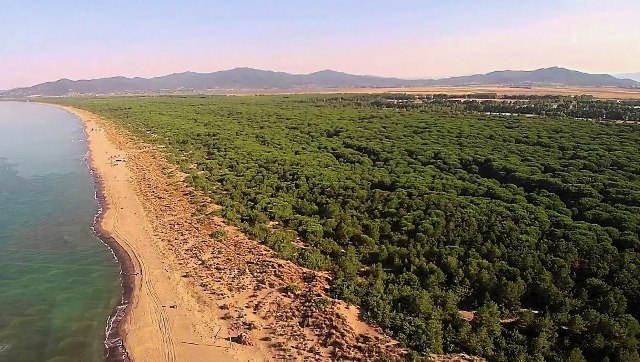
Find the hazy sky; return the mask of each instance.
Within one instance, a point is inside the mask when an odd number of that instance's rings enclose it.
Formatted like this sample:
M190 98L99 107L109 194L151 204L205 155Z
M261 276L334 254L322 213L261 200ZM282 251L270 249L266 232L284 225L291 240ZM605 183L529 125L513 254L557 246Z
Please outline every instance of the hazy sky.
M640 72L640 0L513 0L256 0L210 1L114 0L107 1L67 0L0 0L0 89L28 85L61 78L82 79L118 75L147 77L185 71L208 72L242 66L299 73L304 73L329 68L352 73L394 76L409 78L460 75L507 69L531 69L556 65L591 72L614 73Z

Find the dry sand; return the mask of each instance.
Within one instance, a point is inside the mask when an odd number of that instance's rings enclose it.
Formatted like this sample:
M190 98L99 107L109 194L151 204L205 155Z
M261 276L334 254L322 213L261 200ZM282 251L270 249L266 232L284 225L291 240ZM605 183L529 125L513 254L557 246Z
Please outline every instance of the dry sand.
M360 321L358 309L327 297L328 275L306 270L290 262L279 260L270 249L246 236L217 217L198 213L194 198L198 195L181 180L185 177L164 160L159 150L141 142L110 122L83 110L63 107L83 120L86 127L91 164L101 180L106 206L100 225L104 231L109 232L126 250L132 258L135 276L133 301L128 309L121 326L126 348L133 361L298 361L371 360L383 354L395 356L404 353L394 341L386 337L377 328ZM218 241L209 235L216 229L225 229L227 236ZM294 284L298 287L293 293L286 286Z

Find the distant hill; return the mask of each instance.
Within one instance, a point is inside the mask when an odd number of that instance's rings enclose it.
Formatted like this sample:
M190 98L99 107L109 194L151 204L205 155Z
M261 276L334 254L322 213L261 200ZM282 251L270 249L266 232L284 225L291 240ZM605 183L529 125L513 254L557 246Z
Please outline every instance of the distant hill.
M593 74L576 71L558 67L551 67L528 71L518 71L506 70L468 76L446 78L434 81L437 85L484 85L529 84L578 86L601 87L639 87L640 83L636 81L628 79L620 79L608 74Z
M67 79L44 83L30 87L14 89L0 93L1 97L60 96L75 94L112 94L135 93L180 92L194 92L212 90L220 90L315 89L365 87L400 87L442 85L452 86L461 85L517 85L521 84L542 85L590 86L601 87L640 87L640 83L629 79L621 79L605 74L590 74L556 67L527 71L497 71L485 74L437 79L413 80L349 74L330 70L325 70L308 74L294 74L246 68L238 68L210 73L202 73L186 72L151 78L135 78L117 77L75 81Z
M631 79L640 82L640 72L636 73L632 73L620 74L614 75L618 78L623 79Z

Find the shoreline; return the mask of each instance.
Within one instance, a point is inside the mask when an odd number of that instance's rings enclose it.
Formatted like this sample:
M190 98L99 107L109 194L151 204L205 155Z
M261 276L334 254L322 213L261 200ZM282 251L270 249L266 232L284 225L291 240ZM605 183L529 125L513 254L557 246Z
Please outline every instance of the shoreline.
M56 104L44 103L45 105L52 106L67 111L82 122L86 140L87 152L86 161L93 180L96 200L98 206L92 227L93 234L108 247L119 264L121 285L121 295L120 302L116 305L106 321L105 326L104 344L105 354L104 358L105 362L130 362L134 360L127 349L127 332L128 322L133 311L136 295L140 288L137 284L135 276L141 274L139 263L134 262L136 255L124 240L118 240L116 229L105 225L105 220L111 212L111 203L107 195L108 180L105 180L105 168L96 159L95 133L93 136L90 127L90 120L84 115L82 110ZM104 141L109 142L105 137Z
M116 259L120 267L121 291L121 300L114 308L107 320L105 328L105 337L104 341L105 351L105 362L129 362L131 361L124 342L124 320L130 311L129 306L133 299L133 295L135 290L135 282L134 277L135 269L132 258L129 254L111 234L101 226L101 221L108 207L108 205L103 190L104 186L99 176L93 167L89 158L88 165L92 173L96 194L96 199L98 203L98 208L92 228L95 236L108 246Z
M93 222L91 226L92 234L105 245L107 246L119 265L119 275L121 283L120 302L115 305L105 324L105 333L103 342L104 348L104 362L129 362L133 361L127 350L125 340L126 319L131 312L131 305L134 299L136 289L135 284L136 267L130 254L121 242L114 237L113 233L103 226L103 221L109 210L109 203L105 194L105 183L101 175L102 171L96 164L94 157L95 150L91 146L91 142L87 119L80 114L79 110L71 107L50 103L34 102L42 105L54 107L68 112L76 117L83 125L86 149L85 162L91 176L94 189L94 197L97 203L97 207Z
M197 336L194 330L201 316L190 312L177 314L174 310L186 304L174 275L167 275L172 266L156 239L148 211L144 209L144 195L140 191L136 182L139 172L124 161L134 152L126 135L122 135L120 129L109 121L83 110L61 105L44 103L70 112L83 123L86 137L88 166L93 178L98 208L93 227L94 235L108 246L119 264L122 289L121 299L107 320L105 327L105 358L106 362L155 361L203 361L207 360L226 361L252 360L248 358L236 358L247 354L231 353L221 346L211 346L206 339L206 333Z
M124 340L125 319L130 310L129 306L132 302L135 289L135 269L132 258L127 251L114 237L111 233L102 226L102 221L109 208L108 202L105 196L105 186L99 171L95 166L90 145L89 134L85 120L72 112L82 123L84 130L86 146L87 146L86 163L92 178L97 204L97 208L92 227L93 234L108 247L119 265L119 276L121 283L120 301L114 307L106 322L104 339L105 357L105 362L131 362ZM70 111L63 107L55 106L65 110Z

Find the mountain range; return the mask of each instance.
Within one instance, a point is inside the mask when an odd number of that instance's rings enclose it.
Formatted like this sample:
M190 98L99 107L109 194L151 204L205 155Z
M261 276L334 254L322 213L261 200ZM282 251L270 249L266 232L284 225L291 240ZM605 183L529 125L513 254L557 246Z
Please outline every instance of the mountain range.
M286 90L350 88L437 86L488 85L549 85L640 88L640 82L634 80L617 78L608 74L592 74L556 67L526 71L516 71L508 70L479 74L438 79L423 79L413 80L362 75L356 75L330 70L325 70L308 74L294 74L247 68L238 68L210 73L186 72L151 78L137 78L116 77L77 81L66 79L0 92L0 97L59 96L78 94L98 95L103 94L195 92L218 90Z

